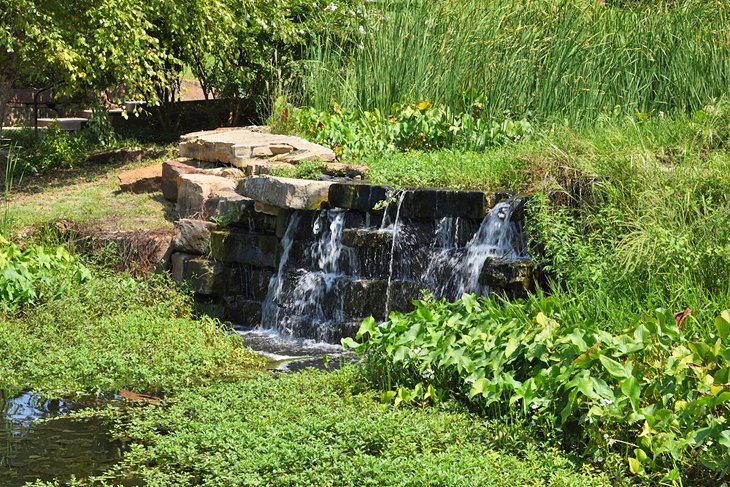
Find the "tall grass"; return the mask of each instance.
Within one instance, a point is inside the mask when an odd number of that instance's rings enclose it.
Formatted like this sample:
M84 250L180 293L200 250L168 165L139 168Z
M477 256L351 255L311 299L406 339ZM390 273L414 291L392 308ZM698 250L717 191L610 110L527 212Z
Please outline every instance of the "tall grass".
M350 109L378 108L387 112L392 103L424 99L464 109L481 102L486 114L496 116L508 111L519 116L530 115L536 118L561 117L572 121L592 118L598 113L622 109L628 113L695 109L726 91L730 81L730 4L719 0L681 0L669 6L626 8L604 6L589 0L488 0L469 2L436 2L424 0L380 0L369 14L372 21L358 41L361 47L348 51L327 37L311 49L308 74L303 81L304 102L325 109L333 100Z

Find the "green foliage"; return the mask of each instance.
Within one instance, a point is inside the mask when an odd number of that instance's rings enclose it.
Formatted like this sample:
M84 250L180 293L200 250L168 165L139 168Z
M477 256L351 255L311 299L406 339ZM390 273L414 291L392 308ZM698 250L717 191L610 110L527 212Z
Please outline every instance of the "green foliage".
M51 169L71 168L85 161L90 147L87 139L79 133L62 131L56 124L44 130L44 134L37 139L30 128L14 136L17 146L15 172L19 174L29 174L39 173Z
M631 2L645 4L634 8L610 8L598 1L500 0L461 3L418 0L383 0L373 3L363 35L358 36L355 49L325 36L310 50L308 68L303 80L304 102L322 110L336 101L348 110L377 108L385 114L391 105L405 100L430 99L436 104L467 112L476 103L488 116L499 116L506 111L531 120L560 119L575 121L596 119L599 114L623 109L623 113L696 110L710 98L721 96L727 89L730 70L730 44L727 26L729 10L726 2L710 0L680 0L667 7L667 2Z
M71 286L85 282L89 277L89 270L75 258L64 248L60 246L48 249L40 245L28 246L22 249L0 235L0 310L14 308L18 305L27 304L36 304L47 300L60 298L67 290Z
M715 330L702 340L687 338L680 330L672 313L660 310L653 315L643 315L637 324L617 336L583 322L572 323L562 317L560 300L534 298L527 302L502 303L465 294L456 303L416 301L416 310L408 314L392 313L386 322L377 326L371 318L364 321L357 335L360 343L348 338L342 342L366 357L373 377L385 391L382 398L395 402L441 401L448 397L467 398L470 405L487 414L498 415L516 407L537 422L557 425L572 448L582 447L585 456L623 455L633 473L657 480L678 480L681 473L690 473L692 482L711 482L725 475L730 467L730 428L730 388L727 381L730 368L730 311L723 312L715 321Z
M434 107L429 100L409 105L393 104L389 115L383 116L378 108L370 112L346 112L336 103L330 112L321 112L313 108L298 108L281 100L277 102L272 120L275 131L299 133L321 144L330 146L340 158L351 160L380 154L386 151L433 150L456 146L468 149L480 150L524 138L532 133L532 127L526 120L516 121L505 119L501 121L486 120L472 113L454 113L447 107Z
M156 88L161 85L164 54L159 48L159 41L151 36L150 7L149 2L138 0L109 0L102 2L91 0L70 1L66 0L5 0L0 13L0 63L4 68L0 75L0 87L3 83L26 82L46 84L50 81L63 82L59 89L71 93L88 90L95 91L121 85L145 94L154 102ZM3 110L6 99L0 99Z
M111 392L124 388L140 391L172 391L197 384L240 378L264 363L262 359L248 350L237 336L226 332L218 321L209 318L193 319L191 298L180 291L166 277L154 276L148 280L136 279L126 275L94 268L85 282L69 282L64 295L41 306L24 307L0 313L0 388L11 394L20 390L32 390L55 396L80 392L94 393ZM62 276L53 274L52 279L60 280Z
M721 114L725 101L721 100L693 117L673 120L656 120L619 129L612 125L594 128L584 138L553 141L556 159L546 171L539 186L547 195L537 195L528 206L527 230L532 239L533 254L554 282L553 290L565 293L583 316L607 329L618 330L641 314L658 306L678 310L689 306L698 320L687 323L690 327L701 326L730 305L730 282L725 277L730 269L730 180L729 176L730 160L724 147L728 124Z
M166 399L161 407L132 408L130 418L118 418L117 435L131 446L120 466L106 477L113 480L130 473L139 476L146 485L219 485L324 486L399 485L410 486L463 485L588 486L609 485L603 477L577 472L577 467L553 449L541 447L521 432L521 425L479 421L454 407L410 409L384 407L368 392L356 369L350 367L331 373L312 371L282 375L275 379L268 375L230 384L193 388ZM505 434L523 437L526 444L519 455L497 449Z

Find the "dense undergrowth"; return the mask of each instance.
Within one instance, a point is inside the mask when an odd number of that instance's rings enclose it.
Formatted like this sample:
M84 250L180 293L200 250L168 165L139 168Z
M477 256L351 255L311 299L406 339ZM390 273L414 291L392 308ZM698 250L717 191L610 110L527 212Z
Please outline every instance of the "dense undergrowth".
M517 409L531 422L549 426L566 448L603 463L609 471L627 463L632 473L654 480L673 481L684 479L688 485L713 485L727 473L730 463L729 401L730 311L725 311L713 321L713 333L694 333L682 328L684 320L663 309L641 317L636 324L628 322L622 334L612 334L583 320L575 322L560 312L565 305L559 299L536 296L525 302L501 302L465 295L455 303L418 301L416 310L408 314L392 313L386 323L377 326L372 319L365 321L358 332L361 343L348 339L343 342L365 356L374 383L385 390L383 400L396 404L449 399L461 400L484 416L499 417Z

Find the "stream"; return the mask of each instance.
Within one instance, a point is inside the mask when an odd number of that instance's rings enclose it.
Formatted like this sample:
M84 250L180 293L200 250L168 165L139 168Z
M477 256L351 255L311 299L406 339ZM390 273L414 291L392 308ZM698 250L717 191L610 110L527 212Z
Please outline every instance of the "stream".
M62 416L88 406L120 400L116 397L87 400L47 400L36 394L23 393L7 399L0 390L0 485L11 487L38 480L50 481L54 479L67 482L74 475L78 477L99 474L117 462L122 456L122 444L109 438L108 425L99 419L75 419ZM52 421L41 420L56 418Z

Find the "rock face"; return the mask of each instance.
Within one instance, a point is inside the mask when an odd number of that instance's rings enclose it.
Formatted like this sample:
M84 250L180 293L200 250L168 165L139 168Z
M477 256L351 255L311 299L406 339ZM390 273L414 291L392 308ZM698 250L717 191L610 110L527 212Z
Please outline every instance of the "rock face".
M161 189L162 175L162 166L159 164L152 165L120 173L118 177L120 184L120 190L137 194L157 192Z
M252 176L242 180L238 186L239 193L254 200L271 206L296 210L318 210L328 201L329 189L333 183L329 182L264 176Z
M193 215L207 217L205 214L205 205L211 197L219 197L222 195L235 195L237 181L224 177L207 175L203 174L186 174L179 177L180 184L178 188L177 209L180 214L184 216L189 216Z
M239 168L248 170L249 174L254 174L253 166L260 166L264 163L270 162L294 164L307 160L320 160L324 162L331 162L335 160L335 153L331 150L298 137L266 133L263 128L229 128L210 131L196 132L182 136L180 144L180 155L203 161L228 164Z

